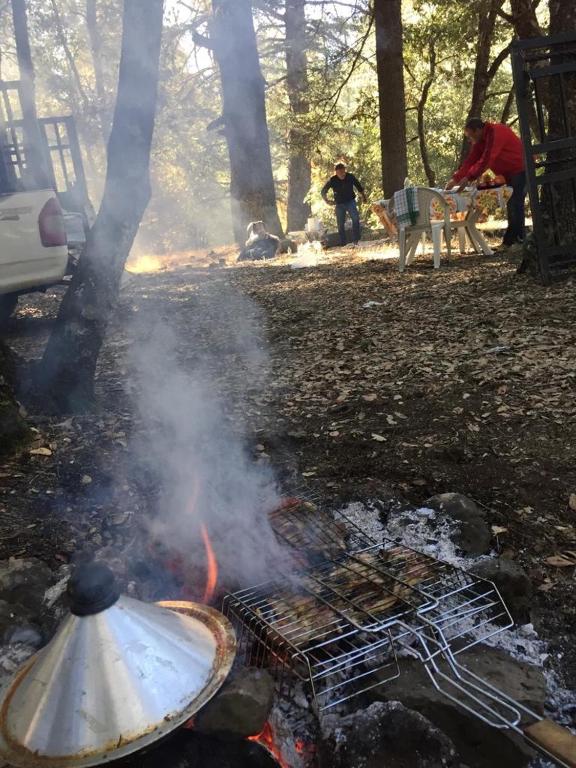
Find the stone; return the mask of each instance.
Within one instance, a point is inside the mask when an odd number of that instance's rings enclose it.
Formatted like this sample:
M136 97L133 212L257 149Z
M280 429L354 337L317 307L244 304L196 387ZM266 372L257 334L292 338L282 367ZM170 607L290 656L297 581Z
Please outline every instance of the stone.
M15 644L0 646L0 686L5 686L17 671L34 653L34 648L25 644L19 643Z
M401 701L404 705L421 713L452 740L463 762L471 768L495 768L494 755L501 756L498 765L507 768L522 768L534 757L534 753L521 738L512 732L495 729L459 706L434 687L421 662L410 659L399 659L401 676L371 691L372 698L388 701ZM543 713L544 706L547 696L546 682L542 671L537 667L514 659L503 651L485 646L478 646L458 655L457 660L462 665L515 700L539 714ZM455 693L454 688L447 685L448 692Z
M259 734L263 730L272 709L274 694L274 681L267 671L259 669L248 668L237 671L198 714L195 721L195 729L199 734L214 735L231 738L245 738Z
M36 558L24 559L12 559L0 561L0 637L15 628L24 628L32 626L40 631L46 640L52 635L67 610L64 590L61 583L60 590L53 595L52 588L59 577L46 564Z
M44 594L47 587L53 580L52 570L44 563L36 558L24 559L11 558L0 562L0 599L4 600L11 604L19 604L33 612L42 610Z
M530 614L533 595L533 585L527 574L515 561L501 557L483 561L470 568L471 572L482 578L493 582L498 589L514 621L518 624L525 624L530 622L531 618Z
M483 511L470 499L462 494L454 493L445 493L432 496L424 505L445 515L456 523L456 531L454 537L454 542L465 555L476 557L488 553L491 548L491 530L485 520Z
M409 709L397 701L376 702L345 717L329 716L324 721L325 738L320 748L320 768L411 768L459 768L460 760L450 739L419 713Z
M19 626L13 626L6 631L3 637L3 643L7 645L16 644L24 645L34 650L39 650L45 643L45 639L43 634L40 629L32 625L21 625Z

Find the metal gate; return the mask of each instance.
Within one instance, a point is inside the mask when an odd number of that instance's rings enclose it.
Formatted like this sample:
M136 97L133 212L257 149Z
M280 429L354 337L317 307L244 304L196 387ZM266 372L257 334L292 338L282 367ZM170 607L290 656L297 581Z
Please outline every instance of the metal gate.
M41 144L40 149L46 161L48 179L36 179L36 169L28 151L21 106L21 83L17 81L0 81L0 191L7 191L34 188L48 184L57 191L63 206L66 210L87 214L92 208L89 200L80 147L73 116L56 116L38 118L39 135Z
M533 38L517 41L512 46L513 73L521 132L526 159L527 181L533 220L534 243L539 271L544 281L548 282L554 273L561 269L576 265L576 33L572 32L561 36Z

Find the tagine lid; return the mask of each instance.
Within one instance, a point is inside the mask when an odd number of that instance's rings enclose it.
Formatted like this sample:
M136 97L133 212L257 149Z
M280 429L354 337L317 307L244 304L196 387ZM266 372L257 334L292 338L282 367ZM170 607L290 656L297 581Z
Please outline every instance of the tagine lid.
M70 612L49 644L25 663L0 691L0 755L11 765L26 768L41 766L91 766L118 759L147 746L189 720L214 694L226 679L235 655L236 641L232 625L221 613L207 606L185 602L149 604L121 595L111 571L104 564L92 563L79 568L69 582Z

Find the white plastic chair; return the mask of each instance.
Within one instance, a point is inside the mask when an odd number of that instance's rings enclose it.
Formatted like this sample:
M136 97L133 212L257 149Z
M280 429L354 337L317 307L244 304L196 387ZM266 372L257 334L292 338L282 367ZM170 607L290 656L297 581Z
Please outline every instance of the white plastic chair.
M417 221L413 225L407 224L398 224L399 258L399 269L402 273L406 266L413 262L418 244L422 240L422 248L424 252L426 235L430 235L433 245L433 261L435 270L440 267L442 236L444 231L448 255L451 255L451 233L450 210L446 200L438 191L424 187L415 187L418 203L419 212ZM444 214L443 220L432 220L431 207L434 201L437 202Z
M493 251L485 239L482 233L477 229L476 225L479 214L474 196L472 196L470 207L464 219L456 220L451 220L451 227L456 233L458 237L460 254L465 253L466 249L466 240L468 239L474 251L489 256L493 255Z

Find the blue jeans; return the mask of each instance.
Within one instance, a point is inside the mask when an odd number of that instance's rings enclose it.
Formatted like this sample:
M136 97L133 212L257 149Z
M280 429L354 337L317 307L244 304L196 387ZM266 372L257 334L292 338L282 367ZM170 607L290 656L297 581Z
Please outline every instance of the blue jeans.
M508 223L508 227L503 239L504 245L512 245L524 240L525 230L525 206L524 208L526 193L526 172L521 172L508 179L508 183L512 187L513 193L507 204Z
M360 240L361 233L359 212L357 206L356 201L354 200L345 203L336 204L335 209L341 246L346 245L346 232L345 225L347 212L350 216L353 227L353 242L356 243Z

